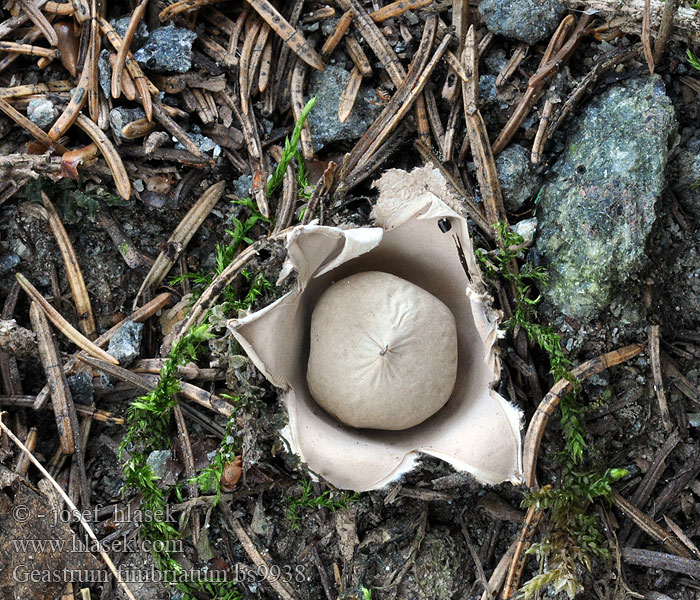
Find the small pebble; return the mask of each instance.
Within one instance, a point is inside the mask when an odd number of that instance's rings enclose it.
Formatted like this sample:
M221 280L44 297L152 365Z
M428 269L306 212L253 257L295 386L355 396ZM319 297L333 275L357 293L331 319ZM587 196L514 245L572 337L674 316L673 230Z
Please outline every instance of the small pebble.
M54 121L58 115L58 111L50 100L46 98L39 98L30 101L27 107L27 115L30 120L41 129L47 129Z
M154 29L143 46L134 55L135 59L143 66L150 70L158 72L166 72L171 71L184 73L190 70L192 61L192 45L198 34L187 29L170 26Z
M118 360L121 366L128 366L135 358L139 356L143 329L143 324L130 321L126 321L117 331L110 340L107 352Z

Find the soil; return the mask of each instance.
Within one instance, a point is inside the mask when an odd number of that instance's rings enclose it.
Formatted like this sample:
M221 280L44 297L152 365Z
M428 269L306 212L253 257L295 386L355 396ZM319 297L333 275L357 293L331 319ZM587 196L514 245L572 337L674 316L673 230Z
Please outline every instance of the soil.
M520 508L526 486L485 486L436 459L425 457L413 471L385 489L352 496L310 478L307 468L285 451L277 430L287 421L277 390L247 361L216 381L193 382L208 390L245 397L236 417L236 435L243 453L244 478L223 500L270 564L288 579L295 599L361 598L365 587L373 600L477 598L484 592L474 555L488 578L520 532L526 510ZM677 383L679 372L689 381L691 391L700 388L700 229L670 195L664 196L647 249L649 263L643 273L629 282L625 294L646 312L645 320L627 325L614 304L591 324L553 315L541 317L562 336L562 344L575 364L633 342L647 342L650 324L660 324L665 390L674 430L680 436L642 510L650 513L660 493L690 470L692 474L654 519L665 529L671 519L695 545L700 540L700 506L698 397L689 398ZM130 269L99 221L84 208L78 219L72 219L55 182L47 185L62 214L84 276L100 333L128 316L151 260L156 258L187 211L208 186L222 179L231 184L194 236L167 279L152 292L171 291L171 307L193 288L191 283L170 284L171 277L185 272L212 272L217 245L228 242L232 215L245 219L251 211L229 201L239 196L233 183L242 173L224 158L204 169L175 161L127 159L127 171L132 179L170 173L158 203L144 195L115 203L108 209L143 257L145 266ZM595 407L585 413L588 465L594 469L625 468L630 473L614 486L625 498L632 496L669 436L660 416L649 351L645 349L637 358L586 380L581 399ZM9 298L18 271L31 281L70 323L78 324L63 260L31 185L0 202L0 302ZM669 571L617 562L613 534L625 545L665 552L665 547L635 529L623 513L602 500L589 509L597 517L606 514L613 551L611 561L595 561L590 572L581 566L582 598L640 597L685 599L700 598L698 579ZM187 568L228 568L241 581L236 587L242 598L280 598L269 582L271 575L257 571L221 509L208 512L204 502L182 527L183 547L177 558ZM125 428L94 421L87 440L86 465L92 507L137 506L139 501L122 489L124 476L117 450ZM403 119L404 134L372 176L350 190L340 205L325 205L322 223L346 227L367 225L374 192L370 181L385 169L422 167L423 161L413 144L417 135L412 111ZM685 60L686 44L672 40L656 71L662 75L682 129L696 129L700 101L679 80L690 73ZM3 420L24 440L30 427L39 430L34 455L47 465L60 447L52 412L12 407L5 387ZM491 139L495 139L537 67L543 46L535 45L516 72L506 92L481 107ZM527 424L540 402L520 371L512 329L499 343L505 374L499 389L522 409ZM196 409L203 419L186 416L195 458L201 469L218 446L227 419ZM125 417L129 403L141 392L94 373L95 403L101 409ZM539 452L539 484L556 483L560 468L555 456L563 447L558 410L551 419ZM0 73L1 87L66 76L59 64L38 71L35 60L24 56ZM587 36L561 73L570 82L589 72L601 43ZM225 370L228 352L242 354L222 328L197 365ZM38 355L17 361L23 395L36 395L46 382ZM263 272L269 282L277 281L284 255L280 245L270 244L248 268L251 273ZM260 135L264 147L290 133L294 121L287 109L264 115L270 124ZM416 11L411 19L396 17L383 31L389 38L404 23L415 36L402 62L407 66L419 40L428 12ZM465 126L460 121L454 159L445 165L469 189L477 188L471 157L457 160ZM26 152L27 132L2 117L2 155ZM603 77L587 94L585 102L617 79L646 71L641 55ZM147 321L140 358L161 357L162 322L156 317ZM177 598L178 592L155 581L129 583L136 598ZM150 566L153 558L137 544L136 551L115 552L111 557L127 571ZM115 193L110 174L101 161L84 171L78 186L95 184ZM562 150L566 126L547 143L538 171L546 176ZM448 70L443 61L431 78L442 124L448 121L451 105L439 95ZM172 457L164 471L172 481L185 481L182 453L173 429ZM330 142L315 157L323 165L353 149L354 140ZM545 354L529 346L542 391L553 386ZM88 585L93 598L125 598L114 581ZM498 36L486 53L511 57L519 42ZM22 292L10 318L30 329L28 298ZM262 309L292 286L288 280L284 287L268 289L248 310ZM385 91L389 79L361 38L374 68L372 87ZM12 470L19 455L3 438L0 465ZM514 141L530 147L538 125L535 118L529 128L520 129ZM94 526L99 538L121 527L103 516ZM69 464L52 463L51 473L68 488ZM57 598L55 588L38 583L31 590L34 598ZM199 174L192 187L178 198L176 186L193 172ZM247 235L258 240L270 233L270 225L259 221ZM606 44L617 47L639 41L635 34L624 34ZM56 336L64 360L76 349L61 334ZM532 199L520 214L508 216L512 224L533 215ZM210 61L195 44L195 73ZM69 132L71 148L88 143L74 128ZM527 562L522 582L538 572L535 559ZM26 477L33 487L42 476L33 466ZM198 544L193 540L193 520L203 526ZM169 500L178 517L184 513L174 493ZM234 283L242 297L250 285L242 278ZM304 3L303 15L323 6L313 1ZM20 262L5 269L3 258L16 255ZM128 522L122 531L137 539L138 531ZM262 119L262 107L256 98L250 106ZM115 2L107 16L123 16ZM489 245L474 226L476 243ZM239 15L235 2L223 12ZM442 18L449 24L450 11L443 7ZM312 500L325 495L327 507ZM3 478L4 494L14 495ZM546 516L537 536L547 531ZM309 499L294 511L295 500Z

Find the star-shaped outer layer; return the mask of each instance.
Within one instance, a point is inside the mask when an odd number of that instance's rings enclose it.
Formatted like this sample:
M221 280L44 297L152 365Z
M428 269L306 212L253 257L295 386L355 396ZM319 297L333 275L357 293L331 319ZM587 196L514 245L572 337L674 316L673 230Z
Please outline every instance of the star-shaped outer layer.
M288 257L284 272L297 271L296 288L267 307L245 318L230 320L228 326L257 367L276 386L283 389L289 422L281 432L292 450L316 473L338 488L363 491L381 488L414 467L420 452L443 459L458 470L467 471L484 483L520 482L521 472L520 412L491 388L498 379L499 365L494 346L498 331L498 317L489 305L464 218L439 198L457 207L440 174L426 167L409 172L390 170L376 184L381 194L372 214L378 227L347 229L312 225L295 227L286 238ZM360 271L386 271L420 286L444 302L455 316L458 332L459 367L454 391L445 407L416 427L400 431L354 429L337 421L318 406L309 393L306 378L311 314L318 297L331 283ZM470 275L465 272L456 247L460 242ZM437 222L448 219L450 230L443 233Z

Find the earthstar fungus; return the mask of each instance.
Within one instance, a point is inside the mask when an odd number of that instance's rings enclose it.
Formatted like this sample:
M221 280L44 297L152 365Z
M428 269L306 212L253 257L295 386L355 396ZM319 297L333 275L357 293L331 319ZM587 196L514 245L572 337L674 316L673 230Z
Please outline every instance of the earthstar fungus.
M363 491L381 488L415 467L420 453L435 456L489 484L521 481L520 412L492 389L498 378L500 368L495 346L498 330L498 315L491 307L467 231L466 219L459 213L459 202L447 188L441 174L427 167L409 172L391 169L378 180L379 198L372 214L377 227L346 229L313 225L295 227L286 237L288 256L280 280L295 271L297 278L294 289L270 305L244 318L230 320L228 326L254 363L274 386L282 388L289 421L281 433L290 447L312 471L339 488ZM356 288L347 298L332 298L347 286ZM350 336L352 344L341 345L342 336Z

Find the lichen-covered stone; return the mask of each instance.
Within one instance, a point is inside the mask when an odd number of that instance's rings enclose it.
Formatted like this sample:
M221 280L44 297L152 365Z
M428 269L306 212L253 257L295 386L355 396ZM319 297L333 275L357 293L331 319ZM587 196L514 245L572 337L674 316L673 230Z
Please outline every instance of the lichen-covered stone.
M107 352L118 360L121 366L128 366L135 358L139 356L143 329L143 324L130 321L126 321L117 331L110 340Z
M532 45L542 40L552 33L563 17L566 10L560 0L480 0L478 9L489 30L493 33L525 42Z
M497 156L496 163L504 204L509 212L519 212L527 200L536 195L540 188L543 179L536 173L535 166L531 163L529 151L517 144L512 144L504 150Z
M171 71L185 73L191 68L192 54L192 45L197 36L195 32L182 28L169 26L156 29L151 33L143 46L134 54L134 58L143 66L152 71L161 72Z
M351 114L344 123L340 123L338 116L339 100L351 73L337 65L327 65L325 71L314 70L310 76L308 92L309 97L316 96L317 100L315 105L308 118L315 149L319 150L329 143L342 140L354 140L360 138L369 126L378 115L382 108L373 89L362 84Z
M645 243L656 217L656 203L664 187L669 138L674 134L676 127L673 108L660 78L655 76L630 80L613 87L593 100L575 120L570 129L566 151L554 167L556 175L543 189L537 212L539 222L537 249L543 257L551 278L544 291L547 301L561 312L583 321L591 321L608 305L614 291L642 268L646 259Z

